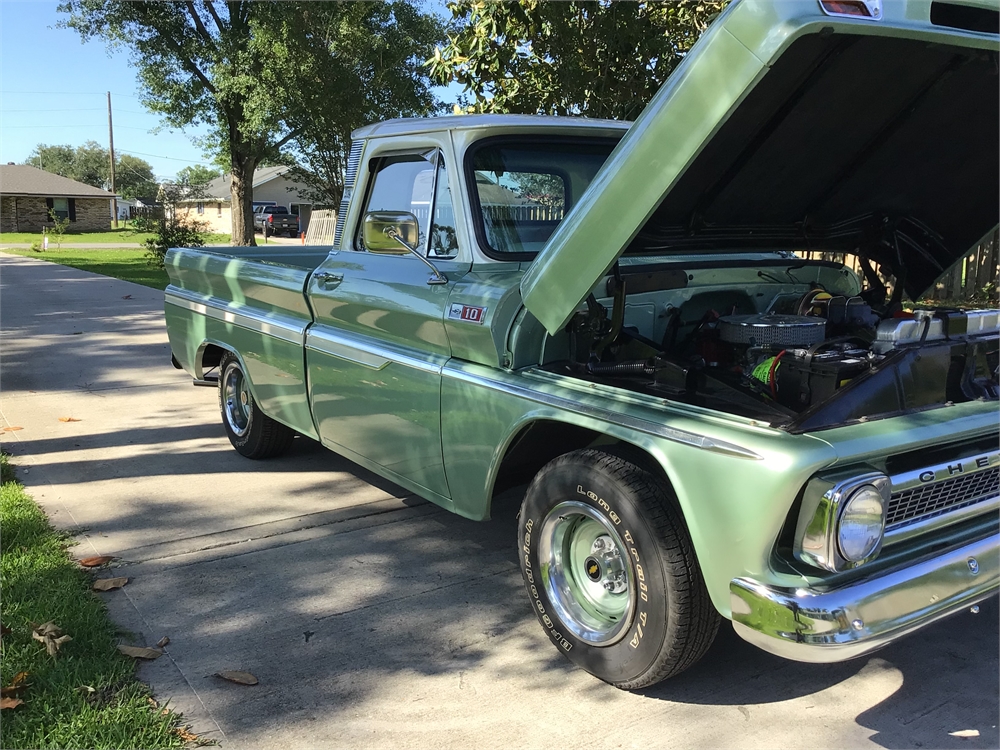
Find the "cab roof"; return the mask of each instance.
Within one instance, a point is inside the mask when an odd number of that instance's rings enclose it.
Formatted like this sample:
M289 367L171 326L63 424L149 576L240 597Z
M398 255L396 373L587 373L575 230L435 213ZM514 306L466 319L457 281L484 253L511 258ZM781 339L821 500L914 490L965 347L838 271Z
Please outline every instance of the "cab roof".
M398 118L375 123L355 130L351 135L354 140L376 137L410 135L447 130L499 129L557 130L576 129L598 131L614 130L623 132L631 126L632 122L569 116L513 115L503 114L471 114L421 118Z

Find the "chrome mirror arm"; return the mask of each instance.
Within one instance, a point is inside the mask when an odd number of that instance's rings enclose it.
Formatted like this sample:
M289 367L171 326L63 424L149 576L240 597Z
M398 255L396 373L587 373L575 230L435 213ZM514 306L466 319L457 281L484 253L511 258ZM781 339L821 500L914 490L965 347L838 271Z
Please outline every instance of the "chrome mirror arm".
M394 240L422 262L432 271L433 275L427 282L430 285L440 285L449 283L447 278L426 258L421 255L416 249L405 242L395 227L390 227L385 230L385 235Z

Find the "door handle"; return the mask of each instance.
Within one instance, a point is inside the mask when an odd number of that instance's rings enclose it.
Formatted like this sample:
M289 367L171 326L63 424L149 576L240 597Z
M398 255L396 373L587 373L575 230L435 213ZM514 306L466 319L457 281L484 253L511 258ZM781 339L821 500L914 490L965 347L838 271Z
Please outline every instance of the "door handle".
M314 274L314 278L323 289L332 289L339 285L343 280L343 274L324 272L319 272Z

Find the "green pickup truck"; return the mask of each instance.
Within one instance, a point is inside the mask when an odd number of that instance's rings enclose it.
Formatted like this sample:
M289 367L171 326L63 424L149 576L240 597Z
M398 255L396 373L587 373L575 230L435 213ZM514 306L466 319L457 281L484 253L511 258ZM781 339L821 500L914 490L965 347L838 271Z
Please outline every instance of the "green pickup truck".
M376 123L355 132L333 247L173 249L167 255L166 317L175 366L218 388L223 426L236 450L252 459L275 457L303 435L465 518L487 519L497 492L527 483L516 543L529 602L555 647L583 669L623 689L637 689L679 673L705 653L725 617L743 638L770 652L800 661L829 662L858 656L995 594L1000 584L998 405L999 310L904 309L999 224L997 3L914 0L735 1L712 25L635 123L533 116L462 116ZM839 263L804 258L804 250L857 256L861 276Z

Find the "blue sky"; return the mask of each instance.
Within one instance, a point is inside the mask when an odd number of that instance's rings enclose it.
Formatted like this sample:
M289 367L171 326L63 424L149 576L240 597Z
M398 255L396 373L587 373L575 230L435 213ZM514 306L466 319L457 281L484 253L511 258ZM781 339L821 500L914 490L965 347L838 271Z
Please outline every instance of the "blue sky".
M108 133L106 91L111 91L116 152L133 154L149 161L158 177L169 178L191 163L209 164L202 151L190 139L205 132L201 129L172 130L160 127L159 117L146 111L139 102L136 78L126 51L109 54L102 41L83 44L75 31L55 28L62 15L57 12L57 2L0 0L0 163L24 162L38 143L79 145L91 139L107 147ZM455 97L443 89L438 95L453 101ZM426 7L443 6L443 2L431 2Z

